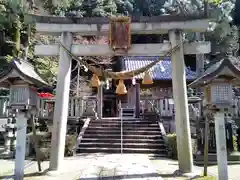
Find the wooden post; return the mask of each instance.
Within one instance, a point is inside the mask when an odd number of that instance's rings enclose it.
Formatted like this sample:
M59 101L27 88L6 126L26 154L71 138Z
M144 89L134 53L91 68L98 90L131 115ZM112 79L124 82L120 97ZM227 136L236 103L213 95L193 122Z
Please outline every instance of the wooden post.
M16 147L15 164L15 180L23 180L24 178L24 169L25 163L24 165L25 157L26 144L27 128L27 120L26 113L23 111L18 111L16 115L17 134L16 141Z
M204 138L205 136L204 143L204 176L207 176L208 160L208 156L209 140L208 142L209 136L208 138L209 134L209 117L208 119L209 113L213 113L211 112L209 112L209 105L211 102L211 87L209 86L205 86L204 89L204 102L206 106L206 110L207 112L205 114L206 117L205 122L205 133L203 134L205 134Z
M193 160L192 153L191 136L190 129L189 112L188 105L187 90L186 83L185 66L183 48L183 43L182 32L178 30L169 30L169 36L172 48L180 44L180 48L172 54L171 58L172 62L172 76L173 90L174 102L176 109L175 124L176 122L177 145L178 152L179 170L185 173L191 173L193 169Z
M98 96L97 105L97 109L98 119L102 119L103 114L102 116L103 102L103 85L101 82L101 84L98 88Z
M38 145L36 129L34 120L34 116L31 117L31 122L33 137L34 141L33 144L34 142L34 147L36 155L36 159L38 164L38 169L40 173L42 171L41 166L40 155L39 157L40 153L39 155L40 149L39 151Z
M204 64L205 58L204 54L196 54L196 68L197 78L201 77L204 73ZM196 40L199 41L204 41L204 34L199 32L194 33L196 34ZM201 88L199 88L197 89L198 93L201 93L202 89L201 91Z
M228 180L228 169L227 156L226 139L225 122L224 116L224 112L220 112L222 111L215 113L215 126L216 142L217 152L218 170L218 180Z
M136 101L135 110L135 114L136 118L139 118L140 114L140 84L138 83L137 82L135 86L136 92Z
M67 125L68 112L69 96L70 81L71 69L72 60L65 50L61 47L60 50L60 55L58 73L57 81L56 98L53 122L52 136L51 143L51 151L50 166L50 170L51 170L55 171L60 170L60 166L63 165L64 152L65 146L65 141ZM72 34L68 32L63 32L61 38L62 44L70 50L71 49L72 41Z
M209 137L208 139L209 129L209 123L208 114L206 115L205 124L205 132L204 147L204 176L207 176L208 160L208 153L209 139L208 141Z
M205 59L204 54L196 54L196 62L197 70L196 68L197 73L197 77L201 77L203 75L204 71L204 61ZM198 32L194 33L196 34L196 40L200 41L204 41L204 37L203 33Z

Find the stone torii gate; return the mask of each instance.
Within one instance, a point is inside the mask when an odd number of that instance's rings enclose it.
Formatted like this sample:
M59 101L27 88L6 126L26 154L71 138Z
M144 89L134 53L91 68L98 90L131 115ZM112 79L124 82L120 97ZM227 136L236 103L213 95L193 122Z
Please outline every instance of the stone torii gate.
M205 17L157 16L159 17L132 17L131 22L131 34L169 34L169 38L170 42L158 44L133 44L127 55L130 56L160 56L176 46L180 44L180 48L171 55L172 65L172 71L173 93L176 110L176 127L178 152L179 170L189 174L193 169L193 163L191 141L187 94L186 79L184 68L184 54L204 54L210 52L210 42L201 42L183 43L183 31L205 32L209 25L209 20ZM84 36L91 35L107 35L109 30L109 18L76 18L72 19L64 17L52 17L36 16L30 15L30 19L33 19L36 23L36 29L38 33L50 35L61 36L61 43L71 51L75 56L111 56L118 55L107 45L94 45L72 44L73 35L80 35ZM68 110L71 64L71 58L59 44L53 44L49 45L35 45L35 55L42 56L59 56L59 64L57 82L56 99L53 123L50 166L50 170L55 171L60 169L64 156L64 150ZM29 19L29 14L26 18Z

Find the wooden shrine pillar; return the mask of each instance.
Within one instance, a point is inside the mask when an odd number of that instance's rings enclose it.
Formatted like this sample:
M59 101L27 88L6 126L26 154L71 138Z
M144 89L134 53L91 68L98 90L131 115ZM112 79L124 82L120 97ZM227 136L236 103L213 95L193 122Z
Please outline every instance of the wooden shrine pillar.
M98 119L102 119L103 115L103 85L102 82L98 88L98 92L97 105L97 113Z
M135 114L136 118L139 118L140 114L140 84L138 83L137 82L135 86L136 94L135 92L136 96L135 100L136 99L135 111Z
M174 102L176 110L175 115L176 130L177 140L178 157L179 165L179 170L185 173L189 173L193 171L193 159L192 154L191 137L190 128L189 113L188 104L187 91L186 82L185 67L183 47L183 39L181 30L169 30L169 37L171 44L172 48L180 44L180 48L173 53L171 57L172 63L172 74L173 92Z
M56 96L53 121L52 137L51 142L51 149L50 166L50 170L55 171L61 170L60 169L60 165L64 165L63 164L65 145L65 141L67 125L69 100L70 79L72 59L62 47L60 47L59 67L58 68L57 83ZM69 32L63 32L61 36L61 40L62 44L70 50L71 50L72 40L72 34Z

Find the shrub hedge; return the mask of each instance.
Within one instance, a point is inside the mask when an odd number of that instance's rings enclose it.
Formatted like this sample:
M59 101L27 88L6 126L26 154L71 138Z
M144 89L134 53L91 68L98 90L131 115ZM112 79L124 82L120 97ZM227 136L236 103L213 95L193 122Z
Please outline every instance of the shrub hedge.
M169 134L165 137L167 137L167 143L168 157L173 159L177 159L178 155L177 154L177 141L176 137L177 138L175 133L173 134ZM197 150L197 141L196 139L192 139L192 148L193 154L196 154ZM234 151L238 151L238 147L237 140L236 136L233 136L233 141Z
M238 151L238 147L237 138L236 136L233 136L233 143L234 151Z
M167 143L168 157L173 159L177 159L178 158L177 149L177 137L175 133L171 134L168 134L167 137ZM197 151L197 144L196 139L192 139L192 149L194 155Z

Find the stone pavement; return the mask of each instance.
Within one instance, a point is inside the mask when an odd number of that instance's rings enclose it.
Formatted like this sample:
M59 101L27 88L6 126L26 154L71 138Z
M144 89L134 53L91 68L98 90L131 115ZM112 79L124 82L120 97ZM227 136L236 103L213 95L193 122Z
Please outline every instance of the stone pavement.
M157 159L152 159L152 161L160 176L163 177L164 180L178 180L187 179L183 177L179 177L178 175L176 175L174 171L177 169L178 169L178 162L175 160L166 159L162 158L159 159L155 158ZM240 164L236 165L228 165L228 170L229 180L240 180ZM209 175L217 177L218 173L218 169L217 166L209 166L208 169L208 173ZM203 167L201 167L195 166L194 168L197 173L200 171L202 175L203 173Z
M229 180L240 180L240 164L236 165L228 165L228 172ZM218 172L218 170L217 166L210 166L208 169L209 172L214 175L217 176Z
M136 154L82 154L81 156L65 158L64 163L64 168L57 174L47 172L47 168L49 167L49 162L42 162L43 171L45 171L41 174L36 173L37 171L37 167L36 163L26 170L25 171L25 178L23 179L30 180L63 180L77 180L75 179L84 180L90 180L107 179L111 180L118 179L116 180L123 179L125 180L130 179L138 180L136 179L147 180L163 180L158 174L154 166L149 159L148 155Z
M112 180L116 179L118 180L122 179L126 180L128 179L135 180L139 179L144 180L185 180L190 179L180 175L180 174L175 172L178 168L178 162L176 161L163 158L159 158L144 154L97 154L84 154L75 157L65 158L64 163L64 167L60 172L56 174L47 172L47 168L49 167L49 162L42 162L43 173L37 173L37 164L36 162L25 170L25 180L78 180L96 180L107 179ZM5 179L4 175L11 175L14 167L13 161L5 160L0 160L0 179ZM240 180L240 165L229 165L229 180ZM209 169L209 174L216 176L217 174L217 166L210 166ZM204 171L202 167L195 167L196 174L199 174ZM26 164L29 164L29 161L26 161Z
M177 171L178 169L178 161L165 158L155 158L150 157L150 159L154 166L157 170L157 173L165 180L185 180L193 178L195 176L197 177L202 174L201 169L194 167L194 173L191 178L185 177Z
M14 160L8 160L0 159L0 178L1 180L1 176L11 176L13 174L14 168L14 164L15 164ZM29 165L33 165L35 163L27 160L25 160L25 161L25 166Z

